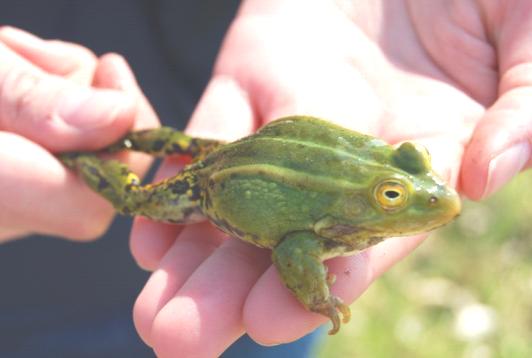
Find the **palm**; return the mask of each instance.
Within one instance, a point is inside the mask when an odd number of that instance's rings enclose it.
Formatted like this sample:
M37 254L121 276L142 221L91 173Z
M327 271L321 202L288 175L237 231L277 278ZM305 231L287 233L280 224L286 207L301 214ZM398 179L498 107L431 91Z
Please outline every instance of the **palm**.
M348 8L348 1L315 3L292 1L272 1L268 3L248 0L230 30L221 52L210 84L191 121L189 133L231 140L246 135L268 121L290 114L309 114L326 118L347 127L381 137L393 143L404 140L415 140L425 145L431 153L437 171L456 185L465 147L485 110L484 106L495 100L497 82L494 67L494 53L487 44L467 39L460 44L465 47L444 52L433 46L429 31L415 11L410 13L397 2L387 2L381 11ZM291 341L308 332L324 321L322 317L306 312L282 286L269 262L268 253L235 240L227 240L206 226L185 228L176 242L177 229L139 220L132 236L132 249L138 261L149 269L157 269L137 301L135 316L140 335L162 356L171 356L177 352L216 355L245 331L261 343L275 343ZM413 249L423 237L406 239L391 239L359 255L331 260L328 268L339 277L332 291L350 302L364 291L377 276ZM483 56L476 59L470 50L476 46ZM450 24L448 37L453 38L456 27ZM147 240L155 235L159 236L158 242Z
M468 93L459 88L459 83L446 74L446 69L440 67L429 56L413 29L398 20L386 27L386 31L377 36L365 31L345 9L329 3L327 9L319 8L316 12L330 11L330 16L318 24L313 9L306 9L306 13L275 20L273 30L267 15L261 20L243 18L234 25L221 57L214 75L231 77L250 95L258 121L265 122L289 114L304 113L320 116L354 129L381 137L393 143L404 140L420 140L429 148L440 168L457 171L464 145L469 140L476 122L484 112L484 108L474 99L473 94L485 100L496 90L489 75ZM365 17L364 21L375 25L377 21Z

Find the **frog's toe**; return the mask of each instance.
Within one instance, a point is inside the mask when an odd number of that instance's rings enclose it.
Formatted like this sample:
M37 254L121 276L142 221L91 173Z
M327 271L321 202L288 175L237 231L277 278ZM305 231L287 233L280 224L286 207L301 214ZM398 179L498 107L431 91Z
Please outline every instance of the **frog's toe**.
M340 299L335 297L336 300L338 300L336 307L342 314L343 317L342 321L345 325L346 324L350 321L351 316L351 312L349 306L344 304Z
M333 327L328 333L330 335L336 334L339 330L342 321L344 324L349 322L351 315L349 306L345 305L341 299L332 295L327 301L317 305L310 309L313 311L329 317L332 323ZM343 317L340 321L340 312Z

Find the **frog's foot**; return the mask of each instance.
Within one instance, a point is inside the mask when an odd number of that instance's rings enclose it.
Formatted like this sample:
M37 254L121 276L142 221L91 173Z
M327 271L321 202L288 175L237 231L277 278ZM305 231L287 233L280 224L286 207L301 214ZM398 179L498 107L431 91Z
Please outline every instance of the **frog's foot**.
M329 335L333 335L337 333L340 327L340 323L341 321L345 324L349 322L351 315L349 306L345 305L341 299L335 296L330 295L327 301L313 305L309 309L314 312L321 314L330 318L333 325L332 329L328 333ZM343 318L340 322L340 312Z
M311 232L297 232L289 235L282 240L273 251L272 258L285 286L291 290L297 298L308 310L321 314L330 318L334 327L328 333L335 334L339 329L341 321L340 313L343 317L343 322L347 323L350 318L350 308L343 303L341 299L331 295L329 288L334 281L334 275L327 273L327 269L323 264L321 258L327 255L326 240Z

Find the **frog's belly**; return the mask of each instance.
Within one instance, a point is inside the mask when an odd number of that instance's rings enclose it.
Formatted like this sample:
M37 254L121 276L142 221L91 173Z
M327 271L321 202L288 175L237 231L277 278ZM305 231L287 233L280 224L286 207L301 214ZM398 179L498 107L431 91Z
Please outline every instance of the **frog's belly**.
M317 193L311 192L266 178L246 176L237 176L228 180L212 185L207 193L208 199L204 211L214 223L225 232L261 247L271 248L289 232L305 230L312 230L314 224L325 211L331 200Z

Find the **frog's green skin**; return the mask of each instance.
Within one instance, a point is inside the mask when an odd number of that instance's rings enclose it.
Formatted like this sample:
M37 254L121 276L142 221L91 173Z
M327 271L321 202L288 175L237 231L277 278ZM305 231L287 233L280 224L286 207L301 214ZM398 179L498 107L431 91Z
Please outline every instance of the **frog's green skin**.
M104 161L90 153L73 153L61 155L65 164L76 169L90 186L109 200L120 213L146 216L156 220L178 223L188 223L205 217L226 233L255 245L273 250L272 257L284 283L307 309L328 316L333 322L332 334L338 331L340 324L339 311L347 323L350 315L349 308L330 293L329 287L335 279L327 274L324 259L359 251L388 237L410 235L431 230L452 220L461 211L458 195L432 172L427 151L411 143L404 143L396 149L377 139L348 130L316 118L295 116L271 122L256 133L233 143L225 144L216 141L191 138L169 127L133 133L111 147L111 151L124 149L139 150L155 155L186 154L193 157L193 162L176 176L158 183L141 186L137 177L116 161Z

